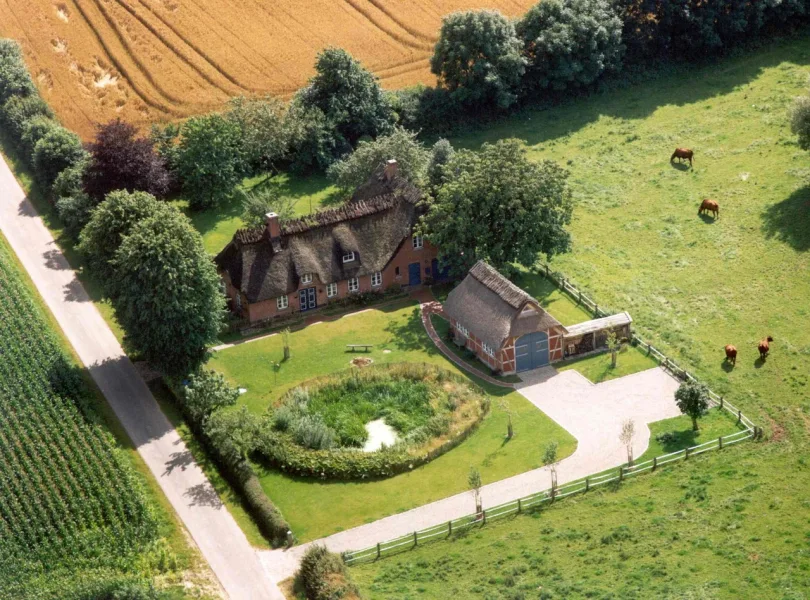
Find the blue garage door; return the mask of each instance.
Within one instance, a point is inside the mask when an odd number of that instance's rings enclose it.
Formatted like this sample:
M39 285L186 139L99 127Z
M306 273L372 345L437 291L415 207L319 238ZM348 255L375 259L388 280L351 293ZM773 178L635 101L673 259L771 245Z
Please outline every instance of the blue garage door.
M524 336L518 339L515 344L516 362L516 370L519 372L537 368L549 364L549 352L548 337L545 332L535 332Z

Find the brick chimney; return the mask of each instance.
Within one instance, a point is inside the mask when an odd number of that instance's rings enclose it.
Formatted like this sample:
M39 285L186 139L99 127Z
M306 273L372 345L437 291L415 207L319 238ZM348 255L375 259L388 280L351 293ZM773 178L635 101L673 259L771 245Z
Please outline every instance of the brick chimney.
M391 159L386 162L384 170L384 181L390 182L397 174L398 168L398 164L395 159Z
M266 213L266 228L269 235L271 239L276 239L280 237L281 233L279 219L277 213L273 212Z

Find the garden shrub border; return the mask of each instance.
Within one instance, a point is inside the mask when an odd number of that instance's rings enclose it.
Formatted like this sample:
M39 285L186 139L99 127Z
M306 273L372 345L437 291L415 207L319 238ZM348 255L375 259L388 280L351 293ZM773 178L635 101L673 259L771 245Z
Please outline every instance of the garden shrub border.
M482 399L482 409L477 419L463 431L432 450L419 454L414 454L404 449L392 448L370 453L341 450L310 450L297 445L286 436L268 427L263 428L256 452L264 463L283 472L298 476L341 481L351 481L387 478L413 469L428 463L456 447L476 431L489 412L491 400L482 388L467 378L444 368L426 363L393 363L377 365L368 369L389 370L404 366L443 373L449 380L466 385ZM312 379L302 384L323 382L354 370L347 369L329 375Z

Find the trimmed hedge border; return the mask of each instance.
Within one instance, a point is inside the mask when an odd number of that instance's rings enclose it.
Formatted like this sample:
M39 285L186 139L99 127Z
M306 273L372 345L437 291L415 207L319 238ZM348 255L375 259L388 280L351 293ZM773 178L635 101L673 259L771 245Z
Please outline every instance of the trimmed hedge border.
M267 427L262 432L256 452L267 465L285 472L298 476L341 481L351 481L388 478L428 463L456 447L476 431L489 412L490 404L489 398L481 387L462 376L437 366L424 363L395 363L375 366L370 369L384 370L410 365L442 374L449 380L463 384L482 397L482 409L477 419L461 433L434 449L421 455L416 455L404 449L386 449L370 453L347 450L312 450L303 448L291 441L286 436ZM316 384L331 379L335 374L328 376L316 378L304 383ZM343 374L353 371L348 369L335 373Z

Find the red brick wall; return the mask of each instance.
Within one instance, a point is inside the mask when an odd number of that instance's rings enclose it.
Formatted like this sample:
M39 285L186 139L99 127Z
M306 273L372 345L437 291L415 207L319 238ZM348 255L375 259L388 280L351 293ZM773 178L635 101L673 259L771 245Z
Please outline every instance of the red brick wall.
M371 275L359 276L359 292L374 290L384 290L396 284L408 285L408 268L411 263L419 262L423 284L427 276L426 269L432 269L432 260L437 257L437 248L425 241L422 249L414 249L410 235L403 243L392 259L382 272L382 286L371 286ZM300 310L298 290L315 287L317 291L317 303L319 307L349 295L347 279L338 282L338 294L331 298L327 298L327 282L321 282L317 275L313 274L313 281L308 284L299 283L299 289L288 295L288 308L278 310L276 298L248 305L244 296L242 304L244 316L252 322L262 321L279 316L287 315ZM226 293L232 300L232 306L235 310L235 297L238 292L231 284L227 272L222 276L226 284ZM395 273L399 267L399 274Z

